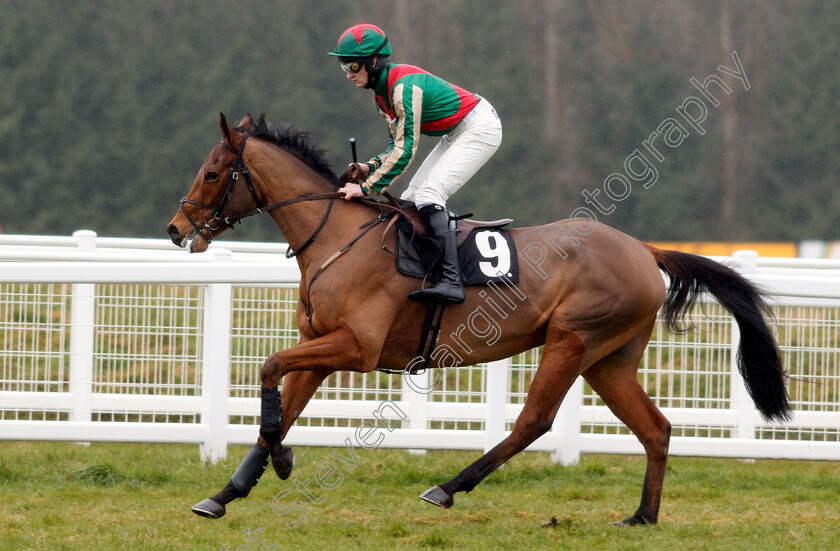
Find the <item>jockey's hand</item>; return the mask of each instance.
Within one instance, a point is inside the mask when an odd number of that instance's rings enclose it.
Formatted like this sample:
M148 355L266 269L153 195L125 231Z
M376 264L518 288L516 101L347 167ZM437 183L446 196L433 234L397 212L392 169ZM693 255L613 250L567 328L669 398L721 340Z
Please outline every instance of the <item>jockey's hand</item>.
M344 184L351 183L356 183L366 178L369 173L370 167L366 164L350 163L339 181Z
M350 200L357 197L364 197L362 190L361 185L357 183L348 183L338 190L338 191L345 194L343 198L344 199L349 201Z

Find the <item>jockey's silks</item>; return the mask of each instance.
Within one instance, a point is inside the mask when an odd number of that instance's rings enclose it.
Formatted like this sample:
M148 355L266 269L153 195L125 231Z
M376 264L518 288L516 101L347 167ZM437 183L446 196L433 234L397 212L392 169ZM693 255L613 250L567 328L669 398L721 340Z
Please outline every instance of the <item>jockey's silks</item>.
M478 96L414 66L401 64L391 64L382 72L375 86L375 100L380 113L385 117L389 127L391 142L386 150L369 161L372 166L371 174L363 185L377 193L383 193L409 165L417 152L420 134L442 136L453 130L480 101Z

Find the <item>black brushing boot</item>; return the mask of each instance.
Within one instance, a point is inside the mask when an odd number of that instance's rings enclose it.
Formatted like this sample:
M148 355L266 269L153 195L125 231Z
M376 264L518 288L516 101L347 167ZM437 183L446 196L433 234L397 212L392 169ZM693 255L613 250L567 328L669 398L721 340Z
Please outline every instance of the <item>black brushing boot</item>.
M192 512L205 518L218 519L226 514L226 504L236 499L247 497L251 490L257 483L264 471L269 459L269 451L259 445L254 444L224 489L217 494L198 503L191 508Z
M294 454L291 448L281 444L282 433L282 410L279 387L270 388L261 386L261 417L260 434L265 441L271 453L272 465L278 477L282 480L286 480L291 473L294 463Z
M457 304L463 303L465 298L458 258L456 239L456 232L449 229L449 214L442 206L432 204L422 207L419 211L432 233L443 238L443 249L439 263L441 274L441 280L428 287L413 292L408 295L410 299L426 302L443 302Z

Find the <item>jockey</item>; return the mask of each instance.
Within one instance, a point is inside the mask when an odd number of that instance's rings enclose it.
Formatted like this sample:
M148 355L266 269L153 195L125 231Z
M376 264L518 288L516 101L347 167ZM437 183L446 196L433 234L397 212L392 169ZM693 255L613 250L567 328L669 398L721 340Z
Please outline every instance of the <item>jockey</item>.
M447 199L465 184L495 152L501 143L502 129L498 115L488 101L415 66L390 63L388 58L392 51L385 34L379 27L369 24L360 24L350 28L340 36L336 49L327 55L338 56L342 71L357 87L373 90L377 107L388 123L391 139L385 151L364 163L351 163L342 177L344 198L348 200L372 193L381 194L409 167L418 149L420 134L441 138L411 180L401 199L413 201L427 225L434 234L443 238L440 281L429 287L411 293L409 297L415 300L462 303L465 299L456 247L456 235L449 227L449 215L445 207Z

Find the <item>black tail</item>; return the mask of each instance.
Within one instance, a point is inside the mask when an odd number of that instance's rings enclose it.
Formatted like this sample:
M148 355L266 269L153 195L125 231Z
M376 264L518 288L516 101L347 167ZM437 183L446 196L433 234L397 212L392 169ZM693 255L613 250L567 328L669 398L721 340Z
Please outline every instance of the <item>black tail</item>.
M760 291L751 283L735 271L717 262L695 255L652 248L653 255L658 265L671 279L665 302L665 322L670 330L679 331L678 321L683 318L703 291L710 293L733 315L739 327L741 336L737 356L739 371L757 408L765 419L781 421L790 420L791 412L785 384L785 376L778 347L764 317L769 310Z

